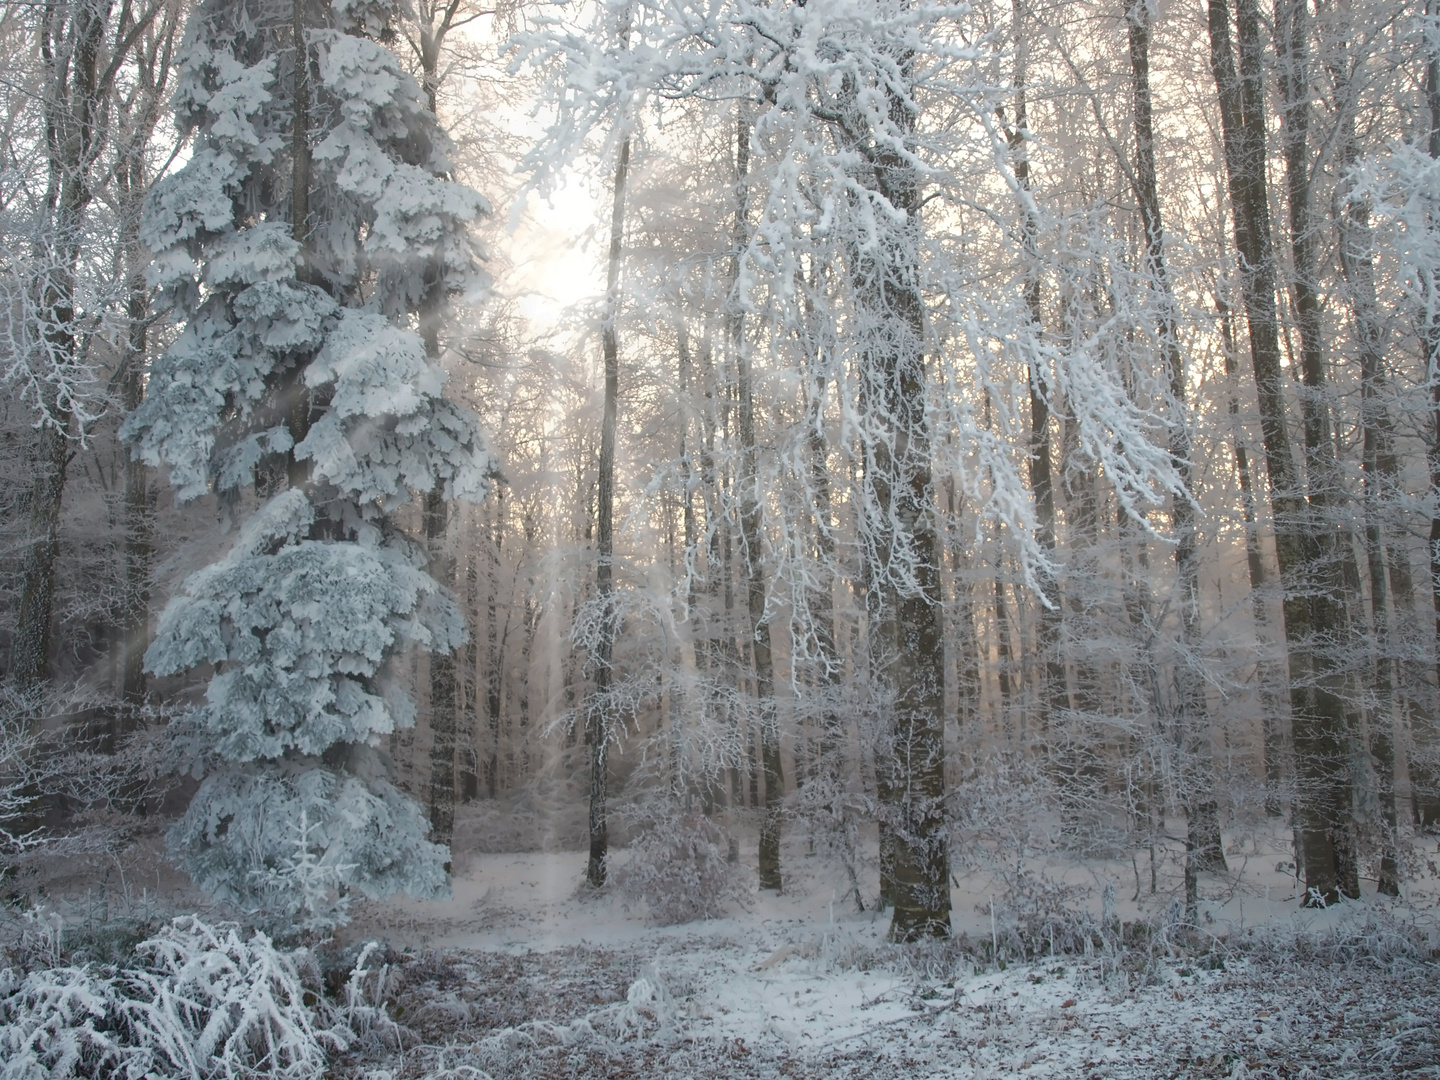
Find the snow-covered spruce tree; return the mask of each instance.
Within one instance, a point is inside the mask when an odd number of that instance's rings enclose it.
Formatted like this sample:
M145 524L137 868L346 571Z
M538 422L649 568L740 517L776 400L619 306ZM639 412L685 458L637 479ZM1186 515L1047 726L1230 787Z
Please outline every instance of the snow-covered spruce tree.
M487 207L478 195L447 179L446 142L418 84L383 44L394 8L365 0L212 0L199 7L187 32L175 108L194 145L186 166L157 184L148 206L143 239L156 255L150 276L185 323L182 334L151 372L146 400L123 428L141 460L166 468L179 499L215 493L233 516L256 503L228 556L192 575L163 612L146 666L160 676L212 664L205 702L193 712L195 760L204 782L170 837L173 852L204 889L273 923L337 921L350 894L434 893L445 886L445 849L428 841L422 809L386 782L375 746L381 736L413 722L414 705L386 681L387 663L409 644L447 653L465 638L463 618L452 600L425 572L423 551L397 531L390 516L420 491L479 501L490 486L491 460L474 415L441 396L446 377L421 338L445 294L479 287L478 253L466 229ZM296 66L296 41L304 41L305 63Z

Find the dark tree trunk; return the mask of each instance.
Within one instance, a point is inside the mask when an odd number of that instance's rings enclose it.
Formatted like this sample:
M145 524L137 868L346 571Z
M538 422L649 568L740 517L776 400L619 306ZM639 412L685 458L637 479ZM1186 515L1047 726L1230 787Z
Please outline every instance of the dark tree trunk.
M624 222L625 196L631 145L627 137L621 144L615 172L607 276L606 311L602 334L604 394L597 488L597 544L596 595L601 615L594 657L594 681L586 718L590 760L589 854L586 880L594 887L602 887L607 881L608 839L608 751L613 729L611 695L613 650L617 628L613 580L615 464L618 408L618 338L619 278Z
M1283 790L1293 769L1288 727L1288 707L1276 691L1282 677L1269 655L1273 644L1269 631L1270 617L1266 596L1269 578L1262 552L1249 456L1239 415L1237 346L1230 307L1217 292L1215 300L1224 352L1224 364L1229 390L1228 412L1232 429L1234 463L1240 495L1252 613L1261 658L1254 673L1262 716L1262 744L1265 810L1269 816L1279 816L1284 810Z
M132 709L144 704L146 690L143 660L149 637L148 622L152 560L155 498L149 468L132 456L127 456L124 481L124 531L125 587L121 621L122 655L121 692L124 705ZM131 279L127 310L130 324L121 387L122 402L127 414L138 408L143 398L146 359L149 298L142 271L137 270ZM143 175L132 175L132 190L143 190ZM137 230L139 206L135 207ZM134 172L139 173L138 160Z
M1359 891L1342 841L1350 825L1349 718L1342 690L1343 674L1335 670L1330 656L1315 649L1314 635L1327 623L1328 610L1317 612L1304 582L1322 555L1291 450L1283 390L1276 301L1276 274L1268 205L1262 63L1258 13L1252 0L1240 0L1236 22L1241 64L1237 72L1227 0L1208 0L1211 65L1219 97L1232 213L1266 455L1280 573L1286 584L1284 612L1297 783L1297 810L1307 890L1324 903Z
M889 834L889 865L894 909L889 936L898 942L949 933L951 904L945 822L944 659L940 542L935 523L931 439L926 413L925 310L920 288L921 180L909 159L882 145L862 144L867 160L862 180L905 216L890 225L884 238L868 250L850 252L850 275L854 293L864 455L862 548L867 586L872 669L887 710L875 755L877 794ZM912 102L886 90L891 124L907 139L915 128ZM895 58L903 78L910 77L912 57ZM863 130L863 121L854 117L851 130Z
M46 6L41 28L41 53L46 75L42 93L49 166L47 194L51 234L37 239L37 261L50 269L36 284L47 360L65 378L81 362L75 324L76 273L81 249L83 219L93 196L90 173L100 146L103 97L112 89L103 83L99 63L111 9L110 0L93 0L71 8ZM22 691L36 688L48 680L61 505L67 477L72 409L69 395L55 385L44 402L28 509L27 534L9 675Z
M1412 767L1413 804L1416 823L1428 828L1440 822L1440 737L1435 720L1431 718L1417 734L1415 761L1420 767L1418 772ZM1434 315L1425 328L1424 340L1427 364L1427 378L1431 393L1431 432L1427 457L1432 498L1440 497L1440 315ZM1432 47L1427 57L1425 88L1429 125L1426 147L1430 158L1440 160L1440 51ZM1435 625L1434 655L1437 678L1440 682L1440 512L1431 517L1429 536L1429 564ZM1426 14L1433 18L1437 6L1430 0L1426 5Z
M1394 741L1397 663L1391 636L1391 574L1386 572L1397 562L1386 550L1385 525L1390 505L1399 491L1399 465L1394 446L1394 427L1384 400L1384 334L1378 308L1373 261L1373 231L1366 202L1349 200L1342 189L1337 189L1335 211L1341 267L1347 284L1360 357L1363 452L1365 549L1370 582L1374 648L1372 656L1371 693L1374 706L1368 718L1369 746L1380 808L1381 860L1377 889L1390 896L1399 896L1399 868L1397 834L1396 761ZM1355 127L1356 89L1344 41L1334 45L1327 62L1341 114L1338 124L1341 167L1348 172L1359 161L1360 149ZM1406 595L1399 605L1413 607L1413 588L1402 547L1401 563L1393 574L1395 590ZM1400 622L1402 641L1410 627Z
M509 604L505 605L505 628L501 627L500 575L505 531L505 512L504 489L500 488L496 493L492 514L487 587L487 643L486 716L488 732L484 770L487 798L495 800L500 792L499 761L504 685L503 667L505 646L508 635Z
M1011 643L1011 626L1004 585L997 560L993 582L993 613L996 625L997 647L997 676L1000 695L999 706L1004 727L1008 737L1012 728L1011 712L1014 694L1013 683L1013 653ZM1023 727L1019 734L1021 747L1025 746Z
M1065 658L1061 650L1062 605L1058 581L1048 567L1041 567L1035 575L1039 593L1035 649L1044 670L1033 706L1037 709L1037 734L1062 801L1062 810L1074 802L1075 768L1062 747L1069 730L1070 700ZM1051 440L1050 390L1038 360L1032 363L1028 385L1030 419L1028 477L1037 519L1036 542L1051 561L1056 550L1056 510ZM1027 89L1028 69L1027 9L1025 0L1012 0L1015 48L1014 95L1015 120L1008 137L1013 169L1019 187L1028 192L1032 186L1028 149L1029 138ZM1037 338L1043 333L1037 223L1028 207L1022 206L1022 233L1026 274L1025 297L1032 332Z
M1176 306L1164 257L1164 231L1157 185L1149 56L1150 44L1149 8L1143 0L1131 4L1127 16L1136 142L1135 186L1146 242L1145 265L1158 301L1157 331L1163 352L1170 393L1170 457L1186 492L1172 497L1171 514L1180 616L1180 659L1175 672L1178 718L1185 753L1181 766L1181 794L1186 806L1186 905L1193 918L1198 898L1198 873L1226 869L1215 794L1211 744L1212 733L1197 652L1202 640L1198 580L1198 555L1193 507L1188 493L1193 475L1187 399L1186 371L1177 332Z
M466 804L479 797L480 773L477 743L480 689L479 636L474 628L478 620L479 582L478 562L480 557L479 545L471 543L466 561L466 610L472 629L465 646L464 659L465 678L460 683L463 699L461 710L461 725L457 735L457 797Z
M117 157L115 184L125 257L129 272L127 304L128 326L119 380L122 405L128 415L142 403L147 362L150 297L145 271L149 256L139 238L144 201L149 187L146 160L168 84L179 24L179 11L168 13L152 37L137 49L132 96L120 110L124 135ZM121 643L121 695L124 715L118 735L135 722L137 709L145 702L146 688L143 661L149 638L148 622L153 553L155 496L149 467L127 454L124 481L124 538L125 588L120 621ZM121 26L123 34L136 28Z
M1314 555L1307 569L1315 646L1326 690L1342 707L1327 770L1325 815L1335 850L1340 891L1349 896L1359 896L1358 857L1353 817L1353 786L1350 764L1356 757L1360 724L1344 657L1333 654L1352 645L1349 608L1362 603L1353 537L1348 526L1336 520L1345 499L1336 456L1327 390L1315 223L1312 208L1312 168L1309 136L1312 91L1309 74L1309 0L1276 0L1275 33L1290 232L1292 306L1299 332L1302 387L1300 398Z
M434 652L429 659L431 746L429 804L432 841L448 847L453 836L456 793L455 776L457 684L456 658L454 654ZM448 509L441 492L437 490L425 494L422 510L423 529L429 551L430 575L447 588L453 587L455 572L454 558L447 549L445 539L448 522Z
M771 629L766 609L767 593L764 575L763 526L749 348L744 333L742 304L739 296L732 296L729 320L730 343L736 365L741 458L737 489L746 581L747 635L753 666L757 701L761 767L764 777L764 813L761 820L758 853L759 887L781 892L780 833L783 778L775 700ZM749 125L742 117L736 125L736 211L732 234L734 265L732 288L738 288L741 264L748 241L746 185L749 159Z

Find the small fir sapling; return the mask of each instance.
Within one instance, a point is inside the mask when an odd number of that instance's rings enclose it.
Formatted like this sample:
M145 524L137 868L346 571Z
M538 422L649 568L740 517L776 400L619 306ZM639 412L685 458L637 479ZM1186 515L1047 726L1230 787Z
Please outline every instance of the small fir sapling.
M186 166L157 183L147 208L142 237L155 255L149 276L185 326L173 346L153 365L146 399L123 426L138 459L167 470L178 499L214 493L232 519L258 500L226 557L190 576L162 615L145 663L152 673L168 676L208 664L213 670L204 701L186 724L201 789L170 835L172 849L203 888L275 925L337 923L349 894L434 893L445 888L446 849L429 842L422 809L388 783L375 748L382 736L414 722L414 705L386 677L391 660L408 645L446 653L466 639L463 618L451 597L425 572L423 551L398 531L391 516L421 491L479 502L489 489L494 466L474 414L441 395L447 376L437 361L436 315L448 295L477 292L484 284L468 225L488 209L482 197L447 178L446 142L419 86L382 43L396 9L385 3L337 3L295 10L305 25L305 66L297 78L291 25L260 0L216 1L199 6L185 37L175 112L194 143ZM298 114L309 138L292 137Z

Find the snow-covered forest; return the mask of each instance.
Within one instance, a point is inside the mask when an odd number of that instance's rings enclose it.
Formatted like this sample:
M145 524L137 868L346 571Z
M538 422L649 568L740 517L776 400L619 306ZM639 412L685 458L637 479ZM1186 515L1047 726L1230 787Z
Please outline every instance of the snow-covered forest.
M1406 0L972 0L10 0L0 18L0 1080L47 1077L1034 1076L1440 1076L1440 13Z

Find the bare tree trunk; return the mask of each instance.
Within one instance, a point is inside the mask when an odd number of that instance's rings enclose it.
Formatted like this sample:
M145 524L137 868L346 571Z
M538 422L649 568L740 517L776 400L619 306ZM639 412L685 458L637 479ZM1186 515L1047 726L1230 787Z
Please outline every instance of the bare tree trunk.
M1058 581L1048 568L1040 568L1035 575L1039 593L1035 650L1045 673L1036 690L1037 731L1051 774L1060 790L1062 803L1067 799L1073 770L1059 744L1063 741L1059 723L1070 714L1068 678L1061 642L1063 612ZM1056 550L1056 512L1050 428L1050 390L1037 360L1032 366L1028 386L1030 418L1028 477L1037 518L1036 542L1051 561ZM1026 0L1012 0L1015 48L1014 95L1015 120L1008 137L1015 178L1021 189L1028 192L1032 186L1028 149L1028 45ZM1041 285L1039 274L1038 225L1028 207L1022 207L1022 229L1027 278L1025 298L1033 335L1042 334Z
M312 162L310 140L309 82L310 66L305 0L292 0L292 39L294 52L291 148L291 231L300 248L296 268L296 279L303 284L311 279L309 246L310 224L309 198L312 181ZM311 461L298 459L294 451L306 438L311 425L312 394L299 378L304 365L295 364L281 394L281 403L292 445L286 460L287 481L292 488L308 488L311 475ZM318 515L310 531L315 538L330 525ZM412 738L402 735L402 741Z
M1412 769L1412 784L1418 792L1414 799L1416 822L1429 826L1440 820L1440 741L1433 718L1421 737L1416 738L1416 756L1421 767L1417 775ZM1427 457L1432 498L1440 495L1440 313L1432 317L1425 329L1424 339L1427 364L1427 379L1431 392L1431 430ZM1427 57L1425 89L1429 118L1427 152L1432 159L1440 160L1440 50L1432 45ZM1440 511L1432 515L1429 533L1429 564L1435 625L1434 657L1437 678L1440 682ZM1433 18L1438 7L1433 0L1426 0L1426 14Z
M490 555L487 588L487 653L486 710L488 733L488 751L484 768L487 797L492 800L498 798L500 787L499 758L504 682L503 666L505 645L508 634L508 602L505 617L506 627L502 631L500 623L500 574L505 528L504 487L497 489L491 522Z
M1311 194L1312 184L1309 141L1311 87L1309 75L1309 0L1276 0L1275 17L1278 80L1281 98L1282 143L1287 179L1293 304L1301 345L1301 404L1314 557L1307 570L1310 581L1311 622L1326 689L1339 703L1333 750L1326 750L1325 814L1335 852L1339 889L1347 896L1359 896L1358 859L1353 817L1353 779L1351 772L1360 726L1343 657L1328 654L1350 645L1349 603L1359 603L1359 577L1350 527L1333 520L1345 498L1339 475L1326 388L1322 318Z
M949 553L955 624L953 650L955 658L956 697L962 748L971 754L978 749L981 684L979 658L979 638L975 615L974 588L966 573L967 561L961 535L962 496L951 476L946 485L946 500L947 548Z
M102 99L110 90L99 65L111 8L110 0L86 0L72 8L49 5L42 14L41 53L45 71L42 105L49 158L47 197L51 235L37 238L39 262L51 268L36 285L39 296L47 365L68 373L82 361L76 334L75 290L84 216L93 196L89 175L99 149ZM45 413L40 424L34 476L29 499L28 525L10 675L20 689L34 689L48 679L60 514L70 454L69 435L73 415L68 396L56 386L41 406Z
M1199 872L1226 869L1214 787L1212 728L1200 672L1201 658L1196 654L1202 638L1198 581L1198 555L1193 507L1188 494L1193 475L1185 366L1178 340L1176 306L1164 257L1165 236L1157 185L1149 56L1150 43L1149 6L1142 0L1130 5L1127 15L1136 141L1135 188L1146 239L1145 267L1159 303L1157 326L1168 377L1170 400L1170 458L1186 491L1172 497L1171 522L1176 544L1175 560L1180 621L1180 657L1175 670L1176 694L1184 751L1181 791L1186 807L1186 906L1192 917L1197 909Z
M692 361L687 327L683 315L677 321L677 365L680 417L679 460L683 468L681 517L682 521L683 565L686 587L685 605L698 680L704 681L708 665L708 643L703 638L698 567L699 541L695 495L701 479L695 467L691 448L690 425L692 417ZM672 736L672 764L688 761L689 748L684 739L682 710L673 706L676 691L672 682L671 732ZM707 817L714 811L709 771L702 768L702 804ZM689 782L675 766L672 770L672 793L676 798L689 793ZM709 705L702 690L693 703L698 710L708 711ZM683 665L683 654L677 661L677 666Z
M607 276L606 313L602 333L604 373L604 396L597 490L597 548L596 589L601 621L595 650L592 697L587 710L587 735L590 751L589 853L586 880L597 889L606 883L608 851L608 750L613 728L611 713L612 660L617 623L613 580L615 463L618 407L618 339L616 326L619 304L619 278L624 222L625 195L631 145L628 137L621 144L615 172Z
M1224 368L1229 387L1228 412L1232 429L1233 455L1240 494L1252 612L1261 659L1257 664L1254 673L1262 716L1262 744L1265 810L1269 816L1283 814L1282 791L1293 767L1289 745L1288 706L1275 691L1282 677L1268 657L1273 644L1269 632L1270 617L1265 595L1269 579L1262 553L1249 455L1239 417L1237 348L1231 308L1217 291L1214 296L1224 354Z
M1314 635L1329 614L1316 612L1302 583L1321 555L1290 446L1279 349L1275 267L1268 204L1259 17L1252 0L1239 0L1237 24L1241 67L1237 73L1226 0L1209 0L1208 11L1212 70L1220 102L1232 212L1265 447L1281 576L1287 583L1284 614L1297 777L1297 807L1307 890L1325 903L1358 890L1345 856L1342 835L1349 829L1349 720L1340 682L1344 680L1325 654L1314 650Z
M458 773L456 786L458 798L467 803L478 798L480 773L477 743L480 689L479 636L475 629L478 623L479 583L479 545L472 542L468 546L466 561L466 589L465 610L472 629L465 646L464 657L465 678L459 683L463 696L461 708L461 726L457 733Z
M1013 706L1013 653L1011 643L1012 632L998 557L993 580L993 613L996 625L997 647L997 674L1000 697L999 703L1003 725L1008 735L1011 729L1011 710ZM1020 734L1020 747L1024 747L1023 729Z
M145 699L145 680L143 660L149 637L149 608L155 499L149 468L132 456L127 456L124 480L124 530L125 590L121 622L123 661L121 684L122 703L132 709L143 704ZM130 324L127 336L127 348L120 388L126 414L137 409L143 398L149 304L149 294L142 271L137 269L131 279L127 310ZM144 189L139 160L128 171L133 188Z
M69 458L70 411L56 400L49 402L49 417L40 429L33 481L29 497L28 542L22 568L22 583L11 662L11 676L22 689L36 688L48 680L56 567L59 553L59 518Z
M1103 789L1102 736L1094 721L1101 713L1099 672L1093 658L1082 648L1075 648L1070 686L1071 706L1065 730L1052 736L1052 744L1060 749L1057 772L1060 782L1062 826L1081 839L1098 822L1101 812L1098 797ZM1064 600L1061 616L1064 643L1081 642L1086 638L1085 622L1090 606L1090 591L1098 573L1099 514L1096 488L1098 466L1081 458L1077 428L1067 408L1061 419L1060 489L1063 494L1068 536L1067 581L1057 588L1057 601Z
M855 300L864 471L862 495L862 546L871 622L871 663L888 715L875 752L877 793L891 841L890 861L894 908L889 936L898 942L949 933L951 904L945 821L944 661L941 547L935 521L931 437L926 413L925 308L920 289L921 185L911 160L886 144L856 146L866 159L863 181L905 216L903 222L891 222L881 242L851 253L850 271ZM907 139L914 130L914 102L887 87L888 119ZM902 78L909 79L913 58L907 54L894 58ZM857 114L850 122L851 131L863 131L865 122Z
M456 794L455 776L457 687L456 658L453 653L435 653L430 654L430 721L432 735L429 802L431 838L435 843L448 846L453 836ZM422 507L423 529L429 548L429 567L432 577L446 587L453 587L456 561L446 546L445 537L448 521L448 509L439 489L425 494Z
M728 327L737 371L738 413L741 459L737 486L746 580L747 630L756 686L761 765L764 776L764 813L761 820L758 856L759 884L762 889L782 890L779 841L783 780L775 699L771 628L766 609L762 525L750 356L743 325L743 309L739 296L732 296ZM748 239L746 185L749 159L749 124L743 117L736 123L736 212L732 235L735 265L731 288L738 288L740 269Z
M831 360L827 347L823 360L812 356L817 368L811 382L807 412L807 441L810 497L815 549L820 566L820 583L809 600L815 638L818 681L824 700L817 757L834 774L837 765L829 759L838 750L842 737L841 720L833 697L839 680L841 664L836 637L833 590L836 549L832 518L832 496L823 410L828 367Z
M160 25L137 50L132 96L120 108L125 133L116 167L115 180L125 259L129 270L127 305L128 328L118 383L125 413L133 412L143 400L151 297L144 273L148 255L139 239L144 200L147 192L146 154L157 126L162 102L167 91L174 49L181 22L179 4L170 4ZM149 639L148 615L152 567L155 496L149 468L132 455L127 455L124 482L124 532L125 588L121 619L122 670L120 687L123 706L132 714L145 701L144 655ZM122 34L134 28L121 25Z
M1399 896L1395 749L1394 745L1396 662L1391 641L1390 584L1387 568L1396 561L1387 555L1384 533L1388 507L1398 491L1399 466L1394 447L1394 427L1384 400L1384 334L1378 311L1373 262L1373 235L1367 203L1348 199L1343 188L1337 186L1335 212L1341 266L1347 285L1360 354L1363 449L1365 550L1370 581L1374 647L1372 656L1371 693L1375 704L1369 715L1369 748L1381 813L1381 863L1378 882L1379 892ZM1344 41L1334 44L1327 63L1339 108L1340 164L1345 171L1353 169L1361 154L1355 126L1356 95ZM1413 587L1409 581L1408 559L1401 554L1404 565L1395 568L1395 584L1406 593L1406 601L1413 609Z

